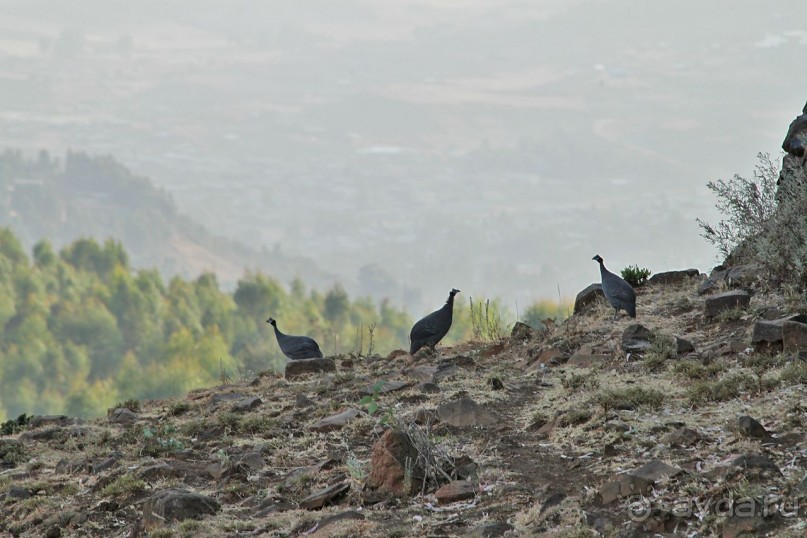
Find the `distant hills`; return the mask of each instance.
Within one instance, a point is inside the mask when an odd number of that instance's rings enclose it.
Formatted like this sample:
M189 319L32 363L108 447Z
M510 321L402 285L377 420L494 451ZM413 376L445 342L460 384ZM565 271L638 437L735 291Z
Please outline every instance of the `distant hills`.
M284 255L277 246L271 251L261 244L252 247L221 237L210 231L208 223L200 224L180 214L170 194L154 186L148 178L137 176L110 156L93 156L78 152L69 152L61 159L41 150L37 156L30 157L17 150L5 150L0 155L0 226L11 226L28 250L38 241L46 237L58 248L80 238L113 238L122 242L129 252L133 267L157 268L166 276L194 277L205 271L215 272L224 287L233 287L246 268L257 268L288 284L297 276L316 288L329 287L337 278L318 268L314 260Z

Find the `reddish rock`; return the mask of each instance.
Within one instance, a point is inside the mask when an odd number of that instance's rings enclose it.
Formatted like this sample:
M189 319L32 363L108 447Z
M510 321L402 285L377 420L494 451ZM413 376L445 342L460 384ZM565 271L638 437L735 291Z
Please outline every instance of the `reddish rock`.
M419 462L419 454L418 450L404 433L397 430L389 429L374 444L372 450L370 474L367 481L368 487L397 494L412 495L421 490L425 479L425 473ZM411 482L405 485L406 466L408 461L411 469Z
M472 482L459 480L460 481L454 481L439 488L435 493L439 505L440 504L447 504L458 501L475 498L477 488L475 486Z

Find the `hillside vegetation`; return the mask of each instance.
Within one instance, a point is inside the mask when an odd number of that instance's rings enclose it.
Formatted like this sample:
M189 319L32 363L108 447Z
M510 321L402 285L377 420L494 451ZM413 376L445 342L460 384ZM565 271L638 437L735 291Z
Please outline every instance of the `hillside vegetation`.
M385 353L406 346L412 318L385 300L377 304L367 298L351 299L338 284L325 292L307 289L302 281L296 278L288 289L276 279L259 272L246 272L232 293L221 290L214 274L208 272L190 281L176 276L166 283L156 270L133 269L122 244L109 240L102 244L90 239L77 240L57 253L47 241L36 243L30 258L10 229L0 229L0 418L29 414L67 413L72 416L96 416L120 400L177 396L194 389L268 370L280 370L285 362L266 319L270 316L278 318L280 329L289 334L308 334L317 340L325 353ZM486 304L476 301L473 310L459 302L447 342L474 337L493 339L502 335L508 314L497 300ZM557 315L557 305L542 301L525 310L524 319L536 325L543 318ZM439 306L442 298L435 298L435 307Z
M278 250L251 248L216 235L204 226L180 214L171 195L155 187L148 178L138 176L110 156L92 156L79 152L67 152L62 160L42 150L32 159L19 151L5 150L0 155L0 225L11 227L28 248L44 237L60 248L80 238L91 237L102 240L110 236L125 244L134 267L154 267L164 275L194 277L206 271L215 272L223 284L231 289L245 268L259 266L277 277L289 279L297 275L316 287L330 285L335 279L319 269L313 260L286 256Z

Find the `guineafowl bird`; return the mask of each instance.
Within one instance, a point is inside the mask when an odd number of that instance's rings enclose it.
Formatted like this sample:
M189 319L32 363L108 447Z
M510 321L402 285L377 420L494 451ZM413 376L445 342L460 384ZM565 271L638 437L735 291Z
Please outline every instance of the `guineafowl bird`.
M420 320L412 327L410 334L410 354L414 354L420 349L425 346L431 347L433 350L436 345L448 332L452 324L454 296L461 290L452 289L446 302L439 310L431 313Z
M600 267L602 290L607 300L615 310L614 319L616 319L619 310L621 309L626 311L630 317L636 318L636 309L635 305L636 301L635 291L630 284L620 277L612 273L605 268L602 257L596 254L592 259L598 262Z
M266 322L273 326L276 338L279 346L283 354L291 360L297 360L313 358L322 358L323 356L316 341L309 337L305 336L295 336L283 334L277 327L276 319L270 318Z

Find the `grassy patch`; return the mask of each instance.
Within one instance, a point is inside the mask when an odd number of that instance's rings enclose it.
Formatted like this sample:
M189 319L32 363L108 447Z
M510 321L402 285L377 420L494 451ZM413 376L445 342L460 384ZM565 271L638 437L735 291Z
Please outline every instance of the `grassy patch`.
M657 335L653 340L651 346L646 353L643 362L645 369L650 372L662 370L666 364L666 360L677 358L677 348L675 338L667 335Z
M599 387L599 381L594 374L585 375L585 374L572 373L561 378L561 382L562 386L571 392L584 388L593 390Z
M142 480L137 478L130 472L119 477L102 489L102 494L105 496L115 497L125 495L133 495L141 492L145 490L147 484Z
M795 360L788 364L780 373L778 378L780 383L787 385L807 385L807 362L800 360Z
M735 398L744 392L757 390L759 387L759 381L753 376L746 373L736 373L723 376L715 380L704 379L696 382L687 389L687 396L691 403L696 404L707 402L720 402Z
M684 377L691 380L700 380L713 378L725 370L725 365L716 362L706 365L693 360L687 360L676 363L672 368L673 373Z
M601 406L606 412L610 409L632 410L640 408L656 409L660 407L664 401L665 395L659 390L640 387L624 387L626 388L605 389L600 391L594 398L594 403Z
M172 403L168 410L168 416L179 416L184 414L189 411L191 407L190 403L184 400L180 400Z

